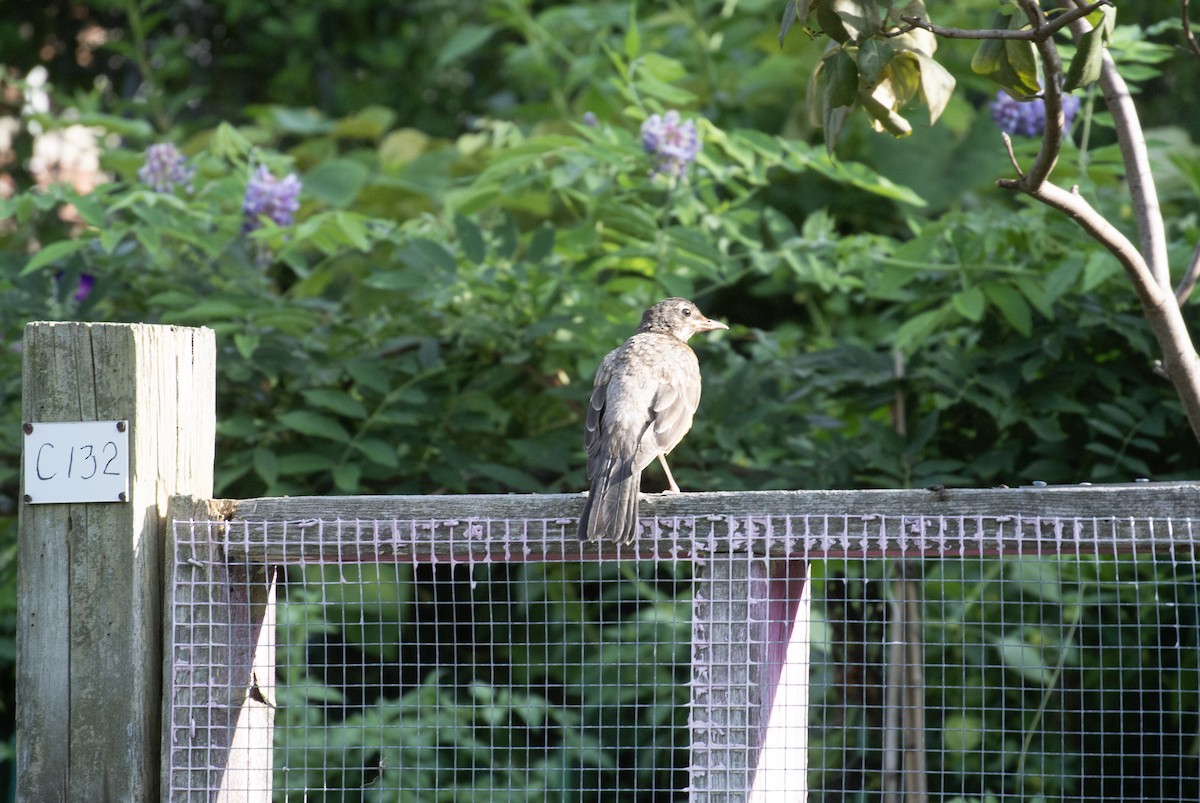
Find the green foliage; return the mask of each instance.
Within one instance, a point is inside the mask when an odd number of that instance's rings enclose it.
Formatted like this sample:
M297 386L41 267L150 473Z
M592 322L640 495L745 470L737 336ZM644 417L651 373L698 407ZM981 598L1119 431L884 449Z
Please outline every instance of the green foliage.
M1019 557L933 561L920 564L928 772L933 795L963 794L978 800L1044 796L1048 799L1113 799L1140 796L1162 799L1194 794L1198 787L1188 765L1191 746L1187 741L1195 715L1198 629L1195 567L1161 556L1025 555ZM877 772L883 731L879 710L862 704L879 690L857 688L850 679L882 668L885 608L892 598L898 567L893 564L833 561L815 581L814 599L827 601L814 615L811 787L828 789ZM1113 748L1118 737L1129 741L1123 750Z
M292 570L279 607L278 643L285 674L278 687L277 792L280 799L299 799L316 788L362 790L368 800L400 787L423 792L419 799L440 799L437 791L454 792L455 799L558 799L586 788L628 793L676 786L689 761L686 728L691 637L689 564L645 563L631 565L520 563L452 568L322 567Z

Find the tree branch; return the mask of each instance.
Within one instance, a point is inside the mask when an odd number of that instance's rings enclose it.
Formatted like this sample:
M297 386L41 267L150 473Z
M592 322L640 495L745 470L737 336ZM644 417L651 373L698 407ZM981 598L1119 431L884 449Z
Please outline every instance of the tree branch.
M1178 303L1182 306L1187 300L1200 278L1200 243L1198 243L1193 253L1183 277L1177 286L1175 294Z
M1189 15L1189 0L1181 0L1181 15L1182 28L1185 40L1194 56L1200 59L1200 44L1198 44L1192 32Z
M960 29L935 25L919 17L903 15L899 18L907 26L882 33L887 37L899 36L910 32L915 29L921 29L946 38L979 40L986 39L1036 40L1048 38L1061 29L1103 7L1112 4L1111 0L1096 0L1096 2L1067 11L1051 20L1031 29Z
M1164 290L1170 290L1170 280L1165 229L1149 161L1148 151L1136 108L1126 83L1119 73L1111 55L1106 48L1102 55L1102 66L1099 84L1113 119L1119 146L1126 169L1126 178L1137 223L1141 251L1152 275ZM1081 19L1071 28L1077 37L1085 32L1084 23ZM1078 6L1082 0L1075 0Z
M1200 363L1175 296L1164 289L1152 274L1141 252L1117 229L1076 192L1069 192L1047 181L1035 189L1027 189L1019 179L1001 179L996 185L1018 190L1067 215L1118 259L1134 286L1146 317L1163 352L1163 367L1166 375L1175 387L1194 435L1200 440Z
M1050 36L1042 36L1033 40L1043 62L1043 98L1045 109L1045 122L1041 147L1030 168L1021 180L1025 191L1035 190L1047 180L1055 165L1060 152L1065 125L1062 101L1063 68L1056 44ZM1029 20L1035 35L1050 26L1044 22L1044 15L1037 0L1019 0L1019 4Z

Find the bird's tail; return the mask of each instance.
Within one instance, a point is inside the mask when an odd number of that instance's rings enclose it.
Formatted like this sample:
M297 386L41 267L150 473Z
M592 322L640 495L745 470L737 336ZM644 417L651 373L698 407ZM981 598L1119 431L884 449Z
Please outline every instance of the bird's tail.
M591 487L580 519L579 538L585 541L598 541L607 536L617 544L631 544L636 537L638 525L638 497L640 486L640 472L631 472L628 461L610 460L593 476Z

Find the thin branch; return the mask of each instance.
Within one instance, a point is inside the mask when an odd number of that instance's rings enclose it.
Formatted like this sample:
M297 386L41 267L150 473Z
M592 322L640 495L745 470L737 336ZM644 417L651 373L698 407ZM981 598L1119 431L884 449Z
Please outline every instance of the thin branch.
M887 38L903 35L915 29L920 29L946 38L975 40L984 39L1039 40L1053 36L1059 30L1105 6L1112 5L1112 0L1096 0L1096 2L1067 11L1051 20L1034 28L1016 30L1008 29L961 29L935 25L919 17L903 15L899 18L907 26L883 33Z
M1123 162L1126 168L1125 174L1137 223L1141 251L1153 276L1162 289L1169 292L1171 288L1165 229L1149 160L1148 150L1143 131L1132 96L1109 51L1105 49L1102 54L1102 66L1099 84L1114 125ZM1071 29L1079 37L1086 31L1086 23L1080 19ZM1083 0L1075 0L1078 6Z
M1043 99L1045 111L1045 121L1041 147L1026 175L1021 178L1025 190L1034 190L1047 180L1055 165L1061 150L1065 124L1062 99L1063 67L1056 45L1051 36L1041 36L1033 41L1042 59L1043 73ZM1019 4L1029 20L1036 34L1050 26L1045 23L1040 6L1036 0L1019 0Z
M1020 179L1024 179L1025 175L1014 152L1011 138L1008 133L1001 131L1001 137L1004 144L1012 166Z
M1200 58L1200 44L1198 44L1192 32L1189 15L1189 0L1181 0L1181 12L1180 12L1184 37L1192 52L1197 58Z
M1185 273L1177 287L1175 293L1176 299L1181 306L1185 303L1200 279L1200 243L1198 243L1193 253Z
M996 183L999 187L1018 190L1043 203L1067 215L1118 259L1143 301L1157 303L1162 290L1153 280L1147 265L1137 247L1079 194L1065 190L1048 181L1036 187L1029 187L1020 179L1000 179Z

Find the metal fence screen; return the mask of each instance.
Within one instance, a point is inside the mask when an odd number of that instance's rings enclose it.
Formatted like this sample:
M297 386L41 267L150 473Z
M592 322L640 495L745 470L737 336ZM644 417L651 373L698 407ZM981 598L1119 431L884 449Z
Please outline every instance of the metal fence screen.
M792 516L726 522L714 517L647 520L645 541L617 559L584 554L574 540L574 520L218 522L176 521L170 586L167 789L172 800L214 800L218 793L284 801L980 801L1194 801L1200 799L1200 608L1191 521L996 517Z

